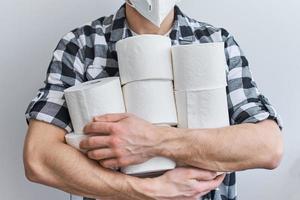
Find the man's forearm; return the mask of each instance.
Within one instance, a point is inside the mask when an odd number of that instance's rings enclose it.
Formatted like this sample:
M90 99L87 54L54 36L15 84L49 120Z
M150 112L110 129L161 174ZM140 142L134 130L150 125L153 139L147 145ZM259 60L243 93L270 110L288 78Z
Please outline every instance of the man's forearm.
M47 144L43 142L46 136L39 137L40 143L36 140L37 136L34 132L41 129L34 130L31 130L27 137L25 144L24 158L27 177L33 181L53 187L75 194L92 198L111 197L126 199L149 199L137 191L137 187L141 186L137 184L137 178L126 176L126 175L102 168L97 162L89 160L85 155L63 143L64 142L59 143L54 137L48 139ZM42 124L35 124L33 129ZM53 136L58 133L52 132ZM31 137L36 137L33 141Z
M102 168L101 166L93 161L88 160L85 156L69 147L60 145L55 145L51 153L45 155L45 163L43 166L44 169L41 175L42 182L44 178L44 183L50 186L58 188L70 193L91 198L98 198L108 196L120 195L123 199L133 199L129 196L127 198L123 195L127 194L131 194L134 192L131 187L129 178L132 178L119 173L113 172L110 170Z
M255 168L264 168L271 169L276 167L281 159L282 151L282 141L280 131L276 123L270 120L266 120L257 124L244 124L216 129L187 129L165 128L160 129L164 138L161 143L156 149L159 155L168 157L181 163L209 170L226 172L231 171L236 171Z

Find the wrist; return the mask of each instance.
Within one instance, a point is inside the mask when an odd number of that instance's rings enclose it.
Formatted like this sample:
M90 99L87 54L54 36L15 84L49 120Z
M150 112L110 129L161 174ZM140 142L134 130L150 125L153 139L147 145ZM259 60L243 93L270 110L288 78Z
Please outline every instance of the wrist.
M181 134L178 128L173 127L169 127L157 126L156 130L158 134L157 133L158 137L159 135L157 145L153 148L154 154L157 156L168 157L166 158L174 159L174 152L178 151L176 149L180 146L179 144L183 134Z
M131 177L131 179L128 179L129 185L130 183L131 188L134 193L134 196L138 197L138 199L149 200L155 200L154 195L155 197L155 189L156 185L153 178L141 178Z

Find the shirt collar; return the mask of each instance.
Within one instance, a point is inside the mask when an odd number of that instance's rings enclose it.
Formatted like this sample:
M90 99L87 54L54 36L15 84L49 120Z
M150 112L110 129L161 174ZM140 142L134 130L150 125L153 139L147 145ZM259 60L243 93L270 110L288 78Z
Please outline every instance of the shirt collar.
M185 15L179 8L178 6L175 6L174 9L175 14L173 27L169 37L172 41L173 44L177 44L178 42L181 44L187 44L191 43L195 41L194 32L193 28L190 22L190 18ZM127 23L126 21L125 8L125 4L123 4L119 9L113 16L112 22L108 32L110 35L109 40L113 43L131 36L133 35L129 28Z

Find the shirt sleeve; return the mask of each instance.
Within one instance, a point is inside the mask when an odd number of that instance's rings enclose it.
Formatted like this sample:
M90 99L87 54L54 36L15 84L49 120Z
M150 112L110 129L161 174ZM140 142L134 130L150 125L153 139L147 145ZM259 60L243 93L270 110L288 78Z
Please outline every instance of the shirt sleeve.
M78 83L84 82L84 52L82 47L74 32L70 32L63 37L59 42L54 52L49 66L47 72L46 80L44 82L44 87L40 88L36 96L30 103L27 109L25 115L28 124L30 119L34 119L52 124L64 129L68 132L72 131L71 121L64 96L64 90Z
M232 36L226 30L222 29L222 35L224 39L225 43L225 51L228 68L227 77L228 86L227 89L227 96L229 108L229 112L230 120L232 125L236 124L247 123L255 123L270 119L275 121L282 130L282 125L281 120L274 107L270 103L268 99L258 90L257 85L253 79L252 74L250 70L248 61L241 49L237 43Z

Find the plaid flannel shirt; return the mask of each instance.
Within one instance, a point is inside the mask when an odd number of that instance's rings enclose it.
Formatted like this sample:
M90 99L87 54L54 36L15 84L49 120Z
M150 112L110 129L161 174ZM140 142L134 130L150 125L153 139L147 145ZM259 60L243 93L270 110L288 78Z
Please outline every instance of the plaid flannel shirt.
M31 119L40 120L55 125L64 129L68 132L72 132L72 127L63 91L67 88L87 81L112 76L119 76L117 53L115 47L117 41L124 39L133 35L126 22L125 11L125 3L115 14L107 17L102 17L88 24L82 26L66 34L59 42L54 52L50 65L48 69L44 87L39 90L37 96L32 100L27 109L26 114L27 123ZM182 45L217 42L225 42L224 48L228 66L227 73L227 93L230 121L231 125L245 123L256 123L268 119L273 119L281 126L279 118L275 110L268 100L259 91L256 84L253 80L247 59L234 39L232 35L222 28L217 28L190 18L181 12L182 11L175 5L175 18L173 26L169 36L172 41L172 45ZM237 198L236 185L236 173L234 172L227 175L220 187L206 195L203 199L208 200L232 200Z

